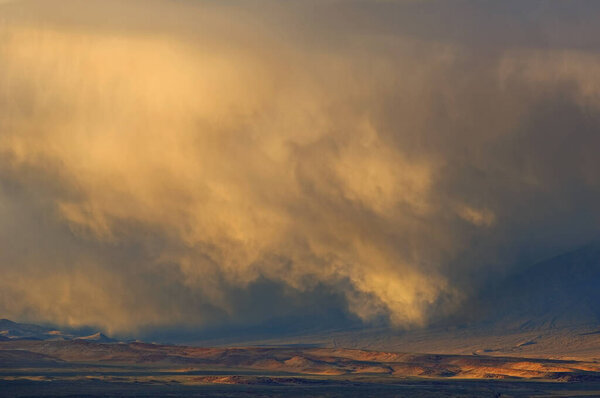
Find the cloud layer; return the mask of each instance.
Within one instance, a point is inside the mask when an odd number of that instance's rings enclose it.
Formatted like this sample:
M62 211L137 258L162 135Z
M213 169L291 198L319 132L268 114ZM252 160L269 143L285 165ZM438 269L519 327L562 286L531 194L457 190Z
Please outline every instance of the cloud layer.
M448 6L435 2L280 2L65 1L18 1L0 6L0 237L0 312L7 317L76 326L95 325L112 332L135 333L144 328L176 326L204 328L228 322L243 324L305 312L315 305L367 321L383 318L400 327L422 326L462 307L481 283L514 267L597 238L599 221L600 80L595 75L600 59L591 42L580 46L589 26L581 21L589 4L581 3L572 25L564 22L562 37L544 29L561 9L527 7L525 16L542 15L538 24L519 16L517 2L500 11L490 3L473 8L458 2L457 9L474 10L472 15L449 14L449 21L439 24L434 16ZM479 25L487 14L518 27L509 34ZM483 40L466 39L473 25L484 29ZM537 41L515 34L533 29L540 33ZM422 24L400 24L407 15L420 16Z

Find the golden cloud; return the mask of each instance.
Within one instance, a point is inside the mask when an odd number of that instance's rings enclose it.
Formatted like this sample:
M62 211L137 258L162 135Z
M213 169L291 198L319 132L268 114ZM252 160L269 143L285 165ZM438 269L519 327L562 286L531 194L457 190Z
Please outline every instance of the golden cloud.
M507 88L511 79L549 87L564 77L578 82L578 93L587 98L598 94L596 82L583 72L598 62L587 55L573 63L589 67L561 67L565 58L511 53L494 61L488 70L469 66L470 79L456 71L473 54L459 45L401 36L355 35L368 44L332 49L305 42L300 33L280 27L251 29L256 17L251 11L232 14L228 7L208 6L197 29L192 18L176 28L156 22L160 30L151 31L133 14L131 28L104 26L74 1L83 21L45 24L16 17L0 25L0 113L2 174L30 192L44 196L51 205L41 212L59 226L67 226L78 245L99 245L101 253L142 241L143 259L132 255L115 265L103 255L87 253L85 266L39 253L34 259L19 257L9 265L0 286L5 293L0 309L16 317L20 314L75 326L93 324L121 332L148 325L184 322L189 315L168 293L177 283L199 293L208 304L236 317L228 289L242 289L262 277L302 291L319 284L350 284L344 291L350 311L367 320L384 312L397 326L425 325L431 308L444 296L454 306L463 295L448 275L447 267L464 253L474 232L463 223L492 230L514 209L487 192L482 181L460 189L479 166L495 174L507 158L484 159L490 145L500 145L528 116L526 107L537 99L538 87L518 102ZM137 277L167 273L173 276L155 286L162 301L148 299L154 292L128 287ZM153 22L163 10L171 10L165 20L197 10L154 1L146 11ZM530 189L548 185L547 174L532 168L514 181ZM197 313L191 323L210 323L212 316ZM18 263L45 272L20 273ZM211 19L228 23L227 35ZM462 146L478 148L461 158ZM538 75L539 63L554 66ZM149 300L141 312L135 300ZM511 166L502 175L518 175Z

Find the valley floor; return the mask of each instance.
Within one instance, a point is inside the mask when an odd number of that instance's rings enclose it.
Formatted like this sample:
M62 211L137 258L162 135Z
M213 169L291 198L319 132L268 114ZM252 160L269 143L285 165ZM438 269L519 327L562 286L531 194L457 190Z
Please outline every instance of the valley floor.
M600 396L600 362L593 360L568 360L523 358L503 356L419 354L334 348L262 347L210 348L139 343L103 343L81 340L59 341L12 340L0 342L0 397L93 397L106 396L129 397L156 396L251 397L521 397Z
M205 383L187 383L177 378L159 379L148 376L145 381L126 377L110 381L101 376L68 378L52 376L47 379L20 378L11 380L5 379L0 381L0 396L13 398L32 397L99 397L103 396L120 397L288 397L483 397L592 397L600 397L600 382L569 383L496 380L451 380L429 379L377 380L347 378L343 379L333 379L329 378L309 379L298 377L276 377L261 376L257 378L247 377L235 384Z

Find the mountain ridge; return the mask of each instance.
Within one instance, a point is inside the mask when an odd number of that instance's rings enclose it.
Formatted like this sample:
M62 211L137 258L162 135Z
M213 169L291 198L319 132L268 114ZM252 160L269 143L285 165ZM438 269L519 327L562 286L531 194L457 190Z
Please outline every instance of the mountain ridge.
M109 337L100 332L95 333L91 335L81 332L66 332L56 328L27 323L20 323L4 318L0 320L0 341L23 340L37 340L42 341L65 340L93 340L108 343L119 341Z
M489 289L475 297L474 315L468 322L440 325L418 330L401 330L384 326L379 327L367 326L346 329L299 331L279 336L231 333L182 341L170 338L170 343L198 346L262 346L293 347L306 346L328 348L342 347L346 348L454 354L476 354L553 357L558 358L600 358L600 289L595 287L600 285L600 244L594 243L537 263L494 283ZM62 332L48 327L17 323L3 318L0 322L0 340L14 340L21 339L94 341L100 343L115 343L119 341L100 332L92 334Z

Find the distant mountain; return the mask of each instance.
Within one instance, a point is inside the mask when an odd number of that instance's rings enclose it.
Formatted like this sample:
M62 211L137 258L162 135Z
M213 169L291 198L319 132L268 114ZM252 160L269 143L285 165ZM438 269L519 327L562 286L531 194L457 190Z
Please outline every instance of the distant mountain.
M448 323L427 329L404 332L395 332L391 330L364 331L351 335L345 334L335 339L339 345L354 341L357 346L368 346L377 349L387 348L421 352L457 353L465 354L471 352L482 354L538 357L583 358L600 359L600 244L594 243L534 264L490 285L477 297L472 300L472 314L467 322Z
M600 359L600 244L591 244L581 248L535 264L490 285L477 297L472 300L472 316L422 329L405 331L388 327L376 327L360 326L335 329L315 329L276 334L270 333L267 327L257 329L255 333L241 332L183 341L179 343L206 346L239 346L336 347L428 353L465 354L476 353L490 355L595 358ZM118 341L99 333L88 335L77 335L35 325L22 324L3 319L0 323L0 340L72 340L82 342L113 343Z
M101 343L114 343L120 341L115 339L107 337L107 336L99 332L88 336L81 337L78 337L74 340L80 340L91 341Z
M0 319L0 341L13 340L87 340L105 343L117 342L117 340L110 338L99 332L95 334L87 336L82 336L76 333L65 332L54 328L47 327L31 324L19 323L6 319Z
M0 336L10 339L46 340L49 339L68 339L74 337L60 331L45 327L31 324L27 324L14 322L7 319L0 319Z
M600 327L600 244L591 244L577 250L540 262L493 285L480 296L481 306L485 312L484 321L490 322L498 328L509 329L519 328L524 330L569 328L580 327Z
M18 335L21 334L25 335L30 334L42 333L46 331L51 330L37 325L29 324L17 323L7 319L0 319L0 330L9 332L14 333Z
M489 285L467 305L469 314L458 316L425 329L401 330L390 327L359 327L348 329L310 332L278 336L229 336L194 342L201 345L238 345L285 346L309 345L321 347L337 347L424 353L508 355L515 356L577 358L589 358L600 359L600 244L592 244L535 264Z

